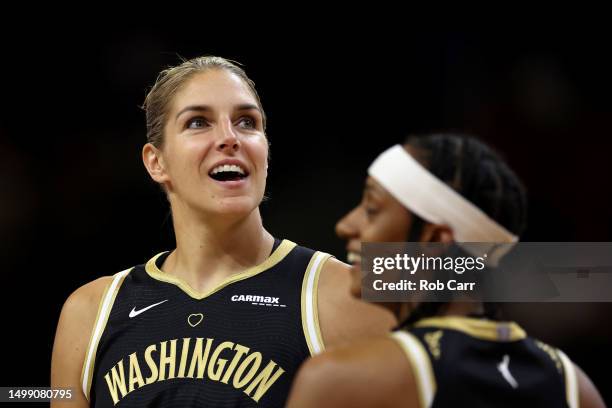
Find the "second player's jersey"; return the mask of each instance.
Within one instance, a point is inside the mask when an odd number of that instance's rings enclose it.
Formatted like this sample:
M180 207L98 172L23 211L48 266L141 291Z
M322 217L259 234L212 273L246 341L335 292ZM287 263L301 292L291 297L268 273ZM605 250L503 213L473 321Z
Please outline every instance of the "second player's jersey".
M530 337L515 323L494 321L467 317L449 316L422 319L408 330L395 331L392 336L401 346L409 359L419 392L419 397L422 407L572 407L577 407L578 394L574 368L571 362L561 351Z

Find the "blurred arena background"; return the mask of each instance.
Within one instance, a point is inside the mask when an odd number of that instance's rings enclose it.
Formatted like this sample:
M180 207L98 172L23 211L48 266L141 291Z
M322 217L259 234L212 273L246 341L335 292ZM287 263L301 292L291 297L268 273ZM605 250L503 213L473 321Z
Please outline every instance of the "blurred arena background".
M54 331L63 301L78 285L142 262L160 250L173 248L168 206L141 163L140 150L145 140L144 114L139 107L159 71L183 58L211 53L240 61L255 81L268 116L271 159L267 201L261 205L265 224L274 235L327 251L344 260L344 243L334 237L334 222L358 201L367 165L380 151L410 134L450 129L475 134L502 153L528 186L530 203L529 226L523 241L612 241L611 80L612 67L605 33L543 30L537 35L417 31L374 35L338 34L332 37L288 39L281 33L263 39L246 30L229 38L223 31L195 30L187 33L160 25L157 29L84 28L60 34L40 28L32 37L2 28L2 112L0 119L0 232L4 321L2 345L11 362L1 373L1 385L47 385ZM612 361L611 304L512 304L505 307L507 316L518 320L533 335L560 347L590 375L607 401L612 401L612 392L603 361Z

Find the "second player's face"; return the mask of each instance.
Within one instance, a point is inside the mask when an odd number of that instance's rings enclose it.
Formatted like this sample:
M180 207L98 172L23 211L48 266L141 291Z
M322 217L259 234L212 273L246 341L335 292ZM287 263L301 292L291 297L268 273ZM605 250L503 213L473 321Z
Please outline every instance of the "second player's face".
M258 207L264 195L267 173L268 144L263 128L263 115L254 96L242 79L224 69L212 69L193 77L175 96L167 117L165 128L165 139L162 153L167 169L166 186L175 205L185 206L209 214L231 214L241 216L248 214Z
M412 222L412 217L409 211L384 189L375 179L367 177L361 202L338 222L336 226L336 232L339 237L347 241L347 260L352 266L352 286L351 291L356 297L361 295L361 242L402 242L407 239Z

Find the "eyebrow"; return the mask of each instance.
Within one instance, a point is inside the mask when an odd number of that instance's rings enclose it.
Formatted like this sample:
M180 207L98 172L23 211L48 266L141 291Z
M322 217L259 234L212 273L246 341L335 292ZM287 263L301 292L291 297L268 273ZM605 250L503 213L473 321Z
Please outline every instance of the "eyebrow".
M192 105L186 107L177 113L174 120L176 120L183 114L187 112L193 111L198 112L210 112L214 110L208 105ZM246 103L248 104L241 104L235 107L235 111L253 110L257 110L261 115L261 109L256 105Z
M368 193L372 194L376 197L380 196L382 193L381 188L377 186L370 182L366 182L365 186L364 187L364 194Z

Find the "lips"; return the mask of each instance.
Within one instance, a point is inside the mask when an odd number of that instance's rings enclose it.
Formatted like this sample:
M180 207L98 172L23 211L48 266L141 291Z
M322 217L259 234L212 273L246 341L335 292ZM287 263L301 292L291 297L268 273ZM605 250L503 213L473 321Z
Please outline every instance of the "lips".
M228 159L219 162L212 166L208 174L215 181L222 183L236 183L245 180L249 175L249 171L246 165L241 162L241 161L233 159Z

